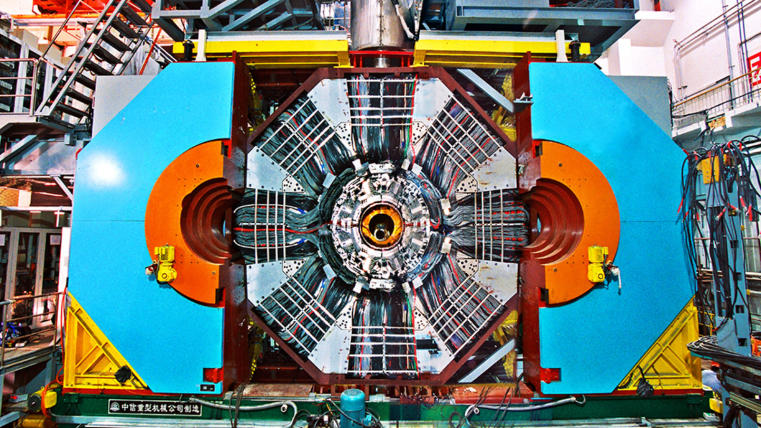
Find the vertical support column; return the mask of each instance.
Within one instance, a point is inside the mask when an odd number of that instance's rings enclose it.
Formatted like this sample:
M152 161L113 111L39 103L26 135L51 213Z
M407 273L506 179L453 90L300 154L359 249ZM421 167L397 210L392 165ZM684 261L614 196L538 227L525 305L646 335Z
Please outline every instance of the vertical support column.
M25 92L27 82L26 77L29 63L26 61L19 61L18 64L17 74L16 87L16 92L15 94L13 112L19 113L23 112L24 103L25 97L23 96ZM19 58L29 58L29 49L26 44L22 44L20 51Z
M64 293L68 284L68 270L71 236L71 227L63 227L61 230L61 239L59 265L59 269L58 286L57 290L60 294L57 300L56 311L57 309L56 326L56 337L63 340L63 332L61 329L62 323L61 321L65 314L67 297Z
M9 247L7 277L5 293L5 299L10 299L15 295L16 281L16 271L18 256L19 231L15 230L10 230L9 243L8 242Z
M729 19L726 13L727 7L726 1L722 0L722 14L724 26L724 33L726 45L726 52L728 64L729 78L730 81L735 77L730 38L729 31ZM730 102L729 107L730 109L734 107L734 96L733 85L729 84L728 86L730 98L729 100Z
M43 85L42 90L43 93L41 99L44 99L48 97L52 89L53 82L56 77L55 74L61 70L57 70L54 66L46 62L41 65L41 67L45 67L45 72Z
M38 296L42 294L42 289L45 265L45 251L49 234L47 231L41 231L38 236L37 261L37 267L35 273L35 283L32 295ZM32 315L36 315L30 320L31 327L35 329L40 327L40 323L44 317L36 316L44 312L44 298L34 298L32 304Z

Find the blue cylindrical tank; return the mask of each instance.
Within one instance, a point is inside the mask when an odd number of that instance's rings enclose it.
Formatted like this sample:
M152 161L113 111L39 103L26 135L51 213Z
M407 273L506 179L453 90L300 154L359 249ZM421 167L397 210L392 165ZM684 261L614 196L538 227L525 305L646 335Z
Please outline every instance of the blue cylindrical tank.
M364 392L358 389L348 389L341 394L340 401L341 410L352 419L357 422L364 423L365 415L365 396ZM340 421L340 428L362 428L362 426L354 422L342 414Z

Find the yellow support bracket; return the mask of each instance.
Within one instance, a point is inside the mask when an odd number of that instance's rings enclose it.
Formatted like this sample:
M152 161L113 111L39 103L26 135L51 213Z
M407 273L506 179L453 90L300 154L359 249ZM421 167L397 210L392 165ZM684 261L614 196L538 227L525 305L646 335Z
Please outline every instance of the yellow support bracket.
M641 372L645 374L645 379L657 390L702 390L702 381L700 360L692 355L685 345L699 338L697 310L691 299L683 309L625 377L619 385L618 390L625 391L635 391L641 377Z
M501 106L493 111L491 116L493 121L503 130L510 140L517 140L517 133L515 119L515 115L508 112ZM512 73L506 73L501 89L501 93L510 101L514 101L515 97L513 93Z
M533 57L554 59L557 55L556 41L530 40L482 39L472 38L440 39L420 39L415 44L415 52L412 67L419 67L430 65L440 65L446 67L490 68L513 68L518 61L529 51ZM590 43L581 43L579 52L583 58L591 53ZM571 42L565 42L567 56L571 54Z
M207 39L205 53L207 58L229 58L234 51L248 64L258 68L313 68L329 66L350 67L348 40L344 37L337 37L333 39L271 39L237 40L221 40ZM183 42L176 42L173 46L173 54L182 55L184 51ZM193 53L197 53L198 42L194 41Z
M98 327L73 296L69 294L70 304L66 311L65 352L63 382L64 388L136 390L149 390L145 383ZM116 379L116 372L124 367L128 368L132 374L122 383Z
M533 57L556 59L557 51L555 41L531 40L490 39L464 38L450 39L420 39L415 44L413 66L419 66L438 65L448 67L486 68L513 68L516 62L522 58L526 52L531 52ZM580 43L580 53L583 58L591 53L590 43ZM571 55L570 42L565 42L566 55Z
M501 345L505 344L517 336L518 312L513 310L498 328L494 332L492 336L495 341ZM504 357L503 365L508 378L515 378L515 372L516 350L514 349Z

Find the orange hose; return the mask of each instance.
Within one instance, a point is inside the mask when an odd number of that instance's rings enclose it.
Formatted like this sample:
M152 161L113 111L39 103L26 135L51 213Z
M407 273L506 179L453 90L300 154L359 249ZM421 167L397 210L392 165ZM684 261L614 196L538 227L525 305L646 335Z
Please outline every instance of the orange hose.
M160 27L152 43L148 53L143 63L139 72L139 75L142 75L147 64L155 47L157 41L160 36L162 30Z

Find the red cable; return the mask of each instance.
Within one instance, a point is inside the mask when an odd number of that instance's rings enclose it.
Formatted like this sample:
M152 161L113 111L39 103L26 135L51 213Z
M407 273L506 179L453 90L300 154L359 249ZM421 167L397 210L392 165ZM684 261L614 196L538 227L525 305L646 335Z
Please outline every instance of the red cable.
M304 321L307 317L312 315L315 311L317 306L313 307L309 314L305 315L300 321L296 328L293 332L294 335L302 325ZM322 294L322 297L319 303L321 306L324 301L328 287L332 284L335 279L335 278L336 277L332 278L328 285L325 289Z
M143 63L139 72L139 75L142 75L147 64L155 47L157 41L161 33L162 29L160 27L149 49L149 51Z
M287 232L297 234L308 234L313 233L321 228L323 225L304 231L299 231L287 228L284 228L276 226L271 228L259 228L255 229L247 228L243 228L239 227L233 228L234 231L243 232L251 232L274 231L280 231L284 230Z
M321 146L314 142L314 140L306 134L302 130L295 121L293 115L286 111L284 114L286 114L290 117L289 121L293 121L297 128L300 134L306 138L313 144L318 147L322 155L326 165L331 174L333 174L333 171Z
M459 279L459 275L458 275L454 266L450 255L448 255L449 261L453 272L457 280L458 286L475 299L480 304L477 306L483 306L483 308L487 310L490 315L493 311L484 305L482 300L480 299L468 289L463 286Z
M453 178L446 196L447 196L448 199L453 189L453 187L455 183L459 173L459 167L455 172Z

